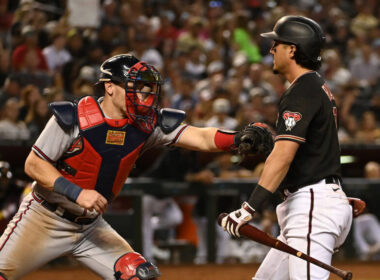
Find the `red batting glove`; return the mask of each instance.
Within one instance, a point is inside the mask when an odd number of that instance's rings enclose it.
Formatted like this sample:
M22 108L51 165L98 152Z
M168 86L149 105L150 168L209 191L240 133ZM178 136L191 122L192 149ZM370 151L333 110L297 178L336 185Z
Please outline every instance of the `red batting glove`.
M221 224L222 228L228 232L231 236L236 237L240 237L240 235L239 231L240 227L252 220L253 216L255 212L255 209L250 206L247 202L243 202L241 208L230 213L225 217L222 220Z

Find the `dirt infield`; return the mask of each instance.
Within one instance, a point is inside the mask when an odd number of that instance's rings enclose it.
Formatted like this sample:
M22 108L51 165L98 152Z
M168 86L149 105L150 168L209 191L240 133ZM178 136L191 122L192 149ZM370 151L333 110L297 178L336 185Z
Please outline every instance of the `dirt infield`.
M242 265L203 265L199 266L191 265L161 265L159 266L162 273L160 280L250 280L254 273L258 269L258 264L246 264ZM85 268L56 268L54 269L42 269L32 273L26 277L22 278L24 280L74 280L101 279ZM380 262L363 263L359 262L353 262L351 263L335 263L334 265L341 269L352 271L354 275L353 280L380 280ZM341 278L331 275L330 280L337 280Z

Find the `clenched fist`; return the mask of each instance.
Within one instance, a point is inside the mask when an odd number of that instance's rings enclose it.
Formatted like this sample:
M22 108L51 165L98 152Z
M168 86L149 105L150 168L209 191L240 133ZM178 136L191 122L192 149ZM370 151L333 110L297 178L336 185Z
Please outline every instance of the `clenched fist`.
M108 203L106 199L99 193L95 190L93 190L83 189L79 195L76 201L76 203L80 205L82 207L91 211L95 210L99 213L103 213L105 212L108 205Z

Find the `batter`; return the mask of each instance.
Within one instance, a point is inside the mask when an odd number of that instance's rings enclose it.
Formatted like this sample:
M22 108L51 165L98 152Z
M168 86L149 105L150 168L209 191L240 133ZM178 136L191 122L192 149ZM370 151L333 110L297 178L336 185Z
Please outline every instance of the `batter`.
M340 167L340 151L337 133L337 108L333 96L325 82L317 71L321 64L320 54L325 38L321 27L313 20L300 16L285 16L278 20L272 32L261 34L261 36L275 40L270 51L274 58L273 67L274 72L285 76L291 86L281 96L276 130L277 134L274 148L265 163L264 169L257 185L248 201L244 202L241 208L231 213L223 219L222 225L232 236L239 236L239 228L251 220L256 210L260 210L262 203L266 200L278 189L283 193L285 199L276 209L280 231L279 239L290 246L330 265L334 249L340 246L348 235L352 221L352 209L342 187ZM271 248L253 279L260 280L328 280L329 272L293 256Z

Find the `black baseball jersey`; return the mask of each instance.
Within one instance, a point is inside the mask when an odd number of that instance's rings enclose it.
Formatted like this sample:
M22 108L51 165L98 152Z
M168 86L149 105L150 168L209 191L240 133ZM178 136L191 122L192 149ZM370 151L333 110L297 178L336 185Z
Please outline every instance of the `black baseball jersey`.
M296 141L300 146L285 178L281 184L279 189L285 189L294 190L300 187L315 183L329 176L341 177L340 166L340 150L337 132L337 108L332 94L322 77L316 72L309 72L296 79L284 93L280 101L279 108L279 114L276 128L277 134L276 141L285 140Z

